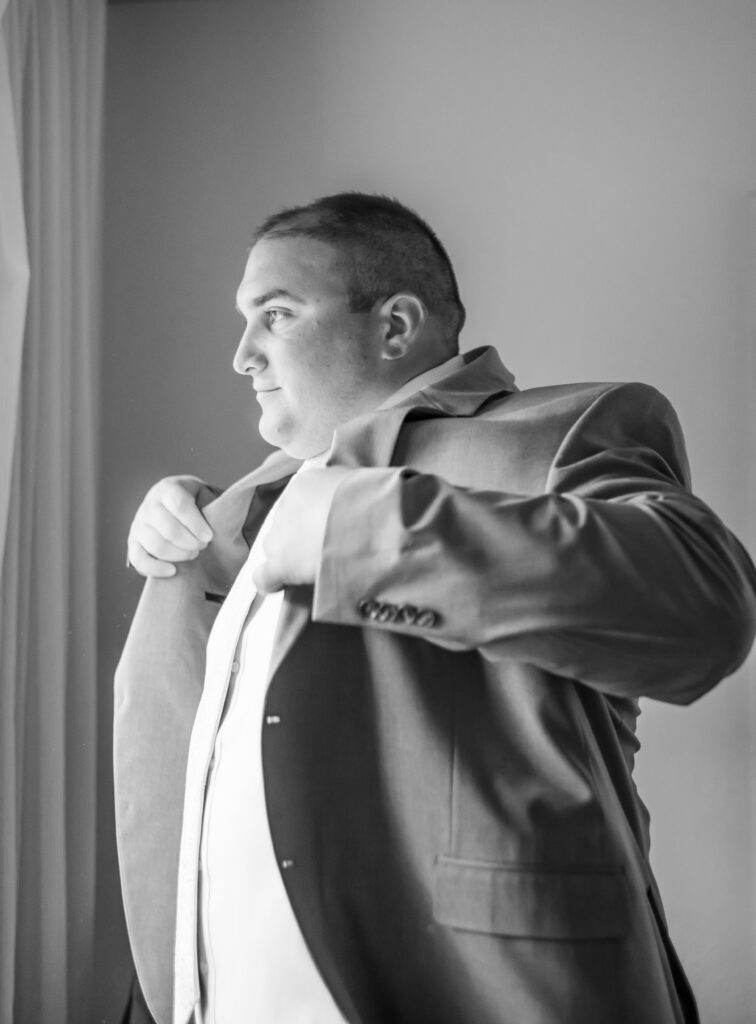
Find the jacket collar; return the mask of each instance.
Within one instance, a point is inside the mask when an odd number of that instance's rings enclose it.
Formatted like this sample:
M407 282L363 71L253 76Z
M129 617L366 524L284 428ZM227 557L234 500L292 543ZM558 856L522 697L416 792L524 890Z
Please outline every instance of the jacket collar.
M389 465L402 426L408 419L431 418L439 416L466 417L474 415L486 401L517 391L513 375L504 367L496 350L491 347L481 347L464 355L464 365L430 386L412 394L396 405L357 417L336 430L327 465L364 466L384 467Z
M464 354L464 365L428 388L418 392L417 396L444 414L454 416L470 416L475 414L486 401L517 391L514 375L503 365L496 349L485 345Z

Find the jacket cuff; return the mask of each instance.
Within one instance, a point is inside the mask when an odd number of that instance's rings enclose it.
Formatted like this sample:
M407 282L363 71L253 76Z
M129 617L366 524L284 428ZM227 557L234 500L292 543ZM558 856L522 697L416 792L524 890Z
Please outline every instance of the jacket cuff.
M401 503L402 478L412 471L402 468L359 468L350 472L339 484L333 495L323 543L319 572L315 582L312 619L348 625L381 627L414 635L434 633L442 619L437 611L409 603L405 600L407 587L399 566L408 540L398 508Z
M357 605L368 595L369 580L381 575L381 570L396 562L397 544L391 543L390 526L385 517L386 500L397 485L401 469L356 468L341 481L333 495L325 532L319 571L315 582L313 620L358 625L364 624Z

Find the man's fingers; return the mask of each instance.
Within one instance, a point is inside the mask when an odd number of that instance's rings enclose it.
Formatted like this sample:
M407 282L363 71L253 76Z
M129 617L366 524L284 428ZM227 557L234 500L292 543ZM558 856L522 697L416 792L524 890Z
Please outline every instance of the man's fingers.
M192 549L177 546L167 539L151 525L143 523L133 531L130 541L140 546L148 556L161 561L173 563L178 562L184 562L194 559L199 553L201 549L196 540Z
M167 557L167 552L154 550L147 537L141 535L151 530L176 549L189 553L197 553L207 542L201 539L178 519L175 513L162 505L155 504L150 506L148 515L144 517L146 521L139 524L137 534L138 538L149 552L158 557Z
M178 486L165 489L165 493L161 495L162 506L172 515L179 524L195 538L205 544L212 540L213 532L197 507L195 497L182 487Z
M151 488L139 508L130 528L127 546L129 562L141 575L167 577L175 574L175 564L193 559L213 538L212 530L196 506L196 498L206 485L199 478L185 477L162 479Z
M128 560L130 565L143 576L166 578L174 576L177 568L171 563L152 557L137 541L131 541L128 546Z

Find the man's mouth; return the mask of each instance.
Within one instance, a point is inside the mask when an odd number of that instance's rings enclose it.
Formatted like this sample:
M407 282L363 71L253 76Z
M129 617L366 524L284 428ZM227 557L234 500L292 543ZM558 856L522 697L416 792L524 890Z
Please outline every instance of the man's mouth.
M257 394L263 394L270 393L281 389L278 387L273 387L269 388L256 388L254 389Z

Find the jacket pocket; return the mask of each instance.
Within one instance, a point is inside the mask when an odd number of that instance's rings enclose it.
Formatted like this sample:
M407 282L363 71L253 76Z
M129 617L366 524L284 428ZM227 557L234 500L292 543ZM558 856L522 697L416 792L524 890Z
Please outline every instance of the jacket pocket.
M629 890L623 869L609 866L545 866L473 861L439 856L435 870L434 899L434 917L440 923L454 928L503 936L549 939L615 939L627 934L629 921Z

